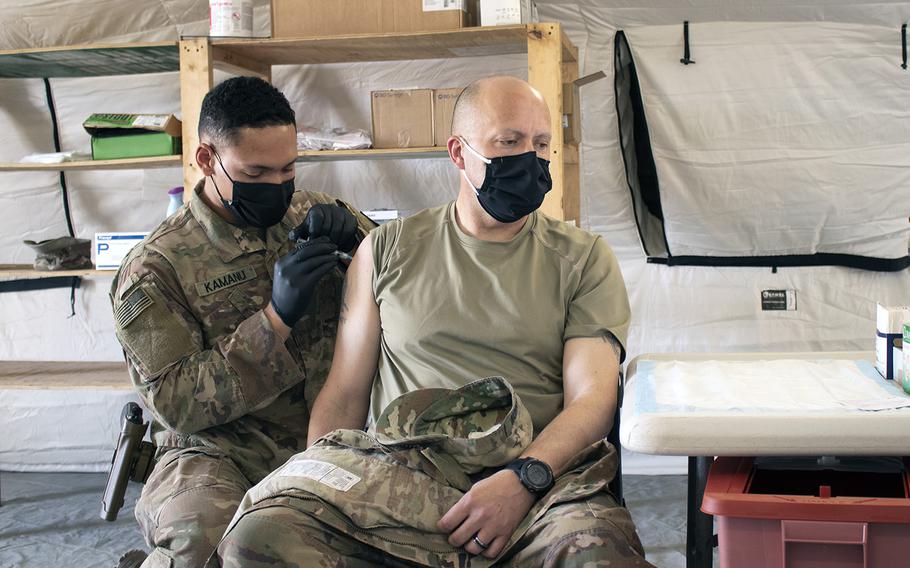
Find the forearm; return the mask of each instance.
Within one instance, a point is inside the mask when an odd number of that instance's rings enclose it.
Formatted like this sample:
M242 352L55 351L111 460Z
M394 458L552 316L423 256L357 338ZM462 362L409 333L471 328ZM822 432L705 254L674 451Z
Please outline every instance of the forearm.
M534 457L547 463L557 476L565 472L573 458L590 445L606 437L610 430L617 402L618 381L620 374L620 362L621 345L611 333L604 333L599 337L573 338L566 342L563 359L564 408L547 426L524 452L522 457Z
M333 380L331 373L325 385L315 401L308 429L307 447L311 445L322 436L338 429L361 429L365 426L369 405L369 393L347 393L342 389L338 387L338 380Z
M554 475L558 476L565 472L567 466L576 455L594 443L606 437L612 425L612 418L615 410L609 398L605 398L596 393L580 397L564 408L537 437L523 453L521 457L534 457L547 463L553 471Z
M196 351L176 361L157 376L147 377L131 362L134 380L145 402L163 425L182 434L191 434L210 427L230 422L271 403L278 395L303 379L303 371L288 352L280 335L274 330L263 312L258 312L239 325L234 332L218 341L212 349Z

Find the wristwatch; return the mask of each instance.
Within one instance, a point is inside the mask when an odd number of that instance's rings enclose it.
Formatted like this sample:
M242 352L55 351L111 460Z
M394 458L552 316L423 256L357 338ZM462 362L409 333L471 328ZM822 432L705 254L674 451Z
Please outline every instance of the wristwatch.
M507 465L505 469L515 472L522 484L533 494L537 496L543 495L553 487L554 483L554 477L551 468L544 462L532 457L518 459Z

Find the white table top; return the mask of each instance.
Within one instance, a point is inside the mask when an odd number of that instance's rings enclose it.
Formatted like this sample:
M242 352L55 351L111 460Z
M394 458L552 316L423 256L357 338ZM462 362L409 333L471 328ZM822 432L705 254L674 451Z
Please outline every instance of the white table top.
M894 398L906 396L896 383L882 379L872 367L872 352L815 352L811 353L722 353L641 355L631 362L628 368L621 420L621 440L624 447L638 453L693 456L826 455L910 455L910 408L875 411L860 410L843 403L843 398L877 393ZM814 375L812 380L801 381L792 396L778 396L785 393L780 370L789 366L793 375L803 372ZM744 375L718 382L718 373L738 369ZM667 384L667 377L677 377L677 383ZM766 373L767 381L760 380L761 373Z

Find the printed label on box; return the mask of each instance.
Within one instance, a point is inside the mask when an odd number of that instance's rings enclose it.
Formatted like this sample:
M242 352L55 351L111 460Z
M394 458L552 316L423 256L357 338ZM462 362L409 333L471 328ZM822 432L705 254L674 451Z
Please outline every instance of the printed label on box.
M139 233L96 233L94 239L93 247L95 258L95 268L98 270L115 270L119 268L123 260L134 246L140 243L149 233L145 232Z
M377 210L364 210L362 213L377 224L381 224L399 218L399 211L391 209L379 209Z
M169 116L151 115L138 115L134 120L132 126L135 127L150 127L163 128L167 123Z
M761 307L762 311L794 311L797 309L796 294L796 290L763 290L761 293Z
M423 0L423 11L426 12L441 11L458 10L467 11L466 3L462 0Z

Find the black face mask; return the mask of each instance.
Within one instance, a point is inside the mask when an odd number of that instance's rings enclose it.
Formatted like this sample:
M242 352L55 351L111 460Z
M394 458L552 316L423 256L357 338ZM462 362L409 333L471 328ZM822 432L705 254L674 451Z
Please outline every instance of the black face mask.
M538 157L534 151L517 155L487 158L478 152L463 139L463 144L473 153L487 164L484 182L480 188L474 187L463 170L463 174L469 185L474 189L480 204L489 215L498 221L504 223L514 222L538 209L541 205L545 195L552 187L552 179L549 172L549 161Z
M219 164L227 177L232 183L233 189L232 200L228 201L223 198L212 175L213 182L223 205L245 226L250 226L263 229L276 225L282 220L288 209L292 199L295 187L293 178L280 184L239 182L232 179L224 167L219 156L213 152Z

